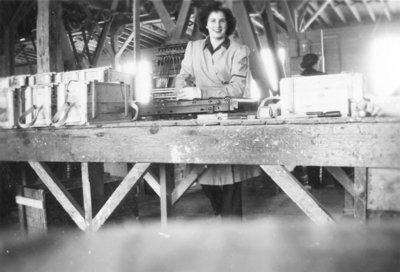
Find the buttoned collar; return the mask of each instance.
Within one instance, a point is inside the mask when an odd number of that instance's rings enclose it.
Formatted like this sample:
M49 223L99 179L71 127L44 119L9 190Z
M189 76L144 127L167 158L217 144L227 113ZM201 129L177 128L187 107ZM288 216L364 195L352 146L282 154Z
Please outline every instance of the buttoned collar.
M209 37L207 37L205 41L204 48L202 49L206 49L206 48L211 52L209 53L213 54L217 51L222 47L225 47L223 48L228 49L230 45L230 40L227 36L225 39L217 48L215 48L214 50Z

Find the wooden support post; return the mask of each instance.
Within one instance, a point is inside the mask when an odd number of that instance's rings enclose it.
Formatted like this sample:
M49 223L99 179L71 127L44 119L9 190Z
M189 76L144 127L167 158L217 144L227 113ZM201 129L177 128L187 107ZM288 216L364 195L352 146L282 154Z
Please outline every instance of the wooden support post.
M57 200L65 210L70 216L80 229L85 230L87 229L85 220L83 216L84 214L82 209L76 201L70 194L66 189L62 183L55 177L47 166L39 162L30 161L29 163L34 170L42 181Z
M283 77L284 77L284 72L283 65L280 61L278 55L278 51L277 40L278 42L276 31L276 25L273 16L270 1L265 1L265 8L261 15L263 20L263 23L266 33L268 45L272 53L273 61L274 62L277 73L278 79L277 85L279 84L279 80Z
M319 225L328 224L334 223L334 221L327 211L324 210L316 199L306 190L303 187L291 174L284 166L274 165L259 165L276 183L300 208L313 222Z
M150 163L136 163L132 168L128 174L123 180L110 197L109 197L107 201L92 221L90 228L93 231L97 231L104 223L128 193L131 189L146 172L150 166Z
M15 29L13 27L9 27L4 29L4 37L3 41L5 46L4 49L4 63L3 65L5 66L4 70L4 74L5 76L9 76L14 74L15 66L15 49L14 51L15 45L15 38L14 33Z
M232 2L232 10L237 20L239 33L243 43L249 47L250 51L250 69L252 76L255 80L258 85L261 92L261 98L268 97L269 95L269 90L271 87L270 83L267 77L267 72L260 54L260 44L255 33L253 26L249 17L249 12L245 5L244 1L234 0ZM251 3L246 1L247 6Z
M89 168L88 163L82 163L81 167L82 179L83 200L86 224L90 225L90 223L92 219L92 205L91 190L91 186L89 176Z
M354 209L355 209L354 213L355 219L362 223L365 223L367 219L367 196L368 172L368 168L355 168L354 171L354 182L355 188Z
M111 17L110 21L106 22L104 26L103 27L99 40L98 39L97 44L95 52L91 63L92 67L96 67L99 59L104 47L108 33L109 33L111 25L113 21L113 17Z
M42 0L37 2L38 4L37 29L37 72L39 73L63 71L62 48L61 45L61 35L59 29L61 9L61 3L58 1Z
M171 197L174 185L174 164L160 164L160 198L161 220L161 228L166 230L167 224L167 218L171 216L173 212L172 197Z

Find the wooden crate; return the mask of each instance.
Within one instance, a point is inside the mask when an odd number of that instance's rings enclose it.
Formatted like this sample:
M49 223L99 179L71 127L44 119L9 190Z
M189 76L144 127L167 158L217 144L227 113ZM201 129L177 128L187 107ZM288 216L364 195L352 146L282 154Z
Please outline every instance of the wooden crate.
M351 106L355 103L363 98L364 91L363 76L358 73L342 74L338 74L314 76L309 76L285 78L280 81L281 105L282 116L304 116L308 112L317 112L340 111L342 116L352 116Z
M24 108L24 106L22 102L23 98L24 91L26 87L26 82L24 83L23 77L16 77L0 78L0 128L13 128L17 126L19 117ZM27 78L25 75L25 81Z
M68 125L82 125L95 122L99 122L121 120L129 120L128 104L131 97L129 85L122 83L108 83L95 81L88 83L84 81L71 81L68 83L58 85L57 115L52 119L55 126Z
M133 86L133 75L113 70L111 67L100 67L98 68L94 68L81 70L77 70L58 73L55 76L55 83L68 83L72 81L86 81L87 83L93 81L113 83L118 83L122 82L130 86Z
M55 73L49 72L51 73L42 73L29 76L28 80L28 84L29 86L44 85L49 85L55 83L55 77L56 73Z
M56 113L56 89L54 85L43 85L41 84L39 85L30 86L21 91L21 96L23 100L21 104L23 104L25 111L20 115L18 120L18 124L21 128L34 127L45 127L51 125L52 116Z

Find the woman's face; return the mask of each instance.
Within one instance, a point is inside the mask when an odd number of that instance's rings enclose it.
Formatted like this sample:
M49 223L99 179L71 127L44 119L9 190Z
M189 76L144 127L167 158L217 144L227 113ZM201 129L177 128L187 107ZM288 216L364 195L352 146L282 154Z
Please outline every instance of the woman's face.
M226 35L227 26L227 22L225 16L225 14L221 11L214 11L213 13L212 11L208 17L207 24L206 28L208 29L210 38L219 39L225 39Z

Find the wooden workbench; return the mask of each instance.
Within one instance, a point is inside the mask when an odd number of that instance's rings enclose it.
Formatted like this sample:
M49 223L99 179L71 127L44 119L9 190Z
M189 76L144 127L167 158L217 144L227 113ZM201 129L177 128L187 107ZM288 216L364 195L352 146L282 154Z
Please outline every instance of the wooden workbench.
M296 203L314 222L323 224L333 222L331 218L311 195L291 174L286 166L303 165L327 166L334 172L349 193L354 197L365 198L365 179L359 178L357 173L364 176L363 171L356 171L355 185L340 172L336 172L337 167L354 167L358 169L375 168L400 168L400 119L378 118L311 118L307 119L233 120L211 120L207 121L187 120L142 121L101 125L90 125L82 127L25 129L0 130L0 161L28 161L43 181L81 229L86 230L97 230L104 222L136 182L143 176L154 185L155 177L147 172L153 162L161 165L158 193L161 199L162 222L165 226L169 207L181 196L196 178L196 174L189 176L187 180L172 190L165 170L169 164L183 163L200 164L238 164L259 165ZM92 219L90 188L87 167L88 162L129 162L135 164L123 181L96 216ZM82 162L82 177L85 200L83 209L77 204L45 165L41 163L46 161ZM364 186L364 190L354 190L354 186Z

